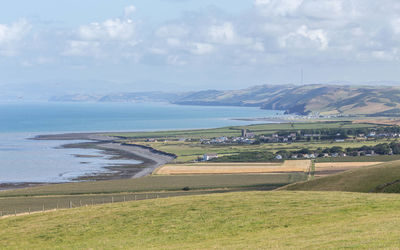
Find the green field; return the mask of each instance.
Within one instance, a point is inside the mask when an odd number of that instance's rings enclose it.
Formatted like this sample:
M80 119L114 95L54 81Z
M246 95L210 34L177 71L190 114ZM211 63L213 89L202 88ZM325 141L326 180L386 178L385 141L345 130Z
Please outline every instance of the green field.
M304 175L296 173L294 174L246 174L224 175L204 175L182 176L159 176L155 175L136 179L132 179L105 181L72 183L48 185L0 192L0 197L32 196L55 195L71 195L94 194L113 194L129 192L171 191L179 191L188 186L191 190L221 188L228 188L270 186L283 185L294 182L304 180Z
M206 175L184 176L151 176L138 179L73 183L50 185L21 189L0 192L0 215L56 209L57 208L66 208L80 206L143 199L148 199L187 195L194 195L221 192L233 192L249 190L271 190L295 182L301 181L306 179L306 175L298 173L289 173L287 174L248 174L226 175Z
M398 210L400 202L397 195L321 192L243 192L235 193L182 197L110 204L0 219L0 229L1 233L0 248L5 249L154 249L291 249L386 248L396 249L400 244L399 234L400 234Z
M155 138L166 139L189 138L197 139L202 138L210 138L224 136L241 136L241 130L245 128L250 130L256 134L256 135L268 133L273 133L284 130L288 130L295 131L305 129L337 128L372 128L377 127L380 125L370 124L354 124L350 121L335 121L333 122L310 122L288 123L277 123L259 124L244 126L235 126L211 129L185 130L158 131L144 132L109 133L109 135L116 136L128 139L134 139Z
M320 191L335 191L358 192L396 192L400 191L396 187L400 178L400 161L394 161L392 162L388 162L373 166L360 168L329 176L315 179L309 181L292 184L282 188L282 189L287 190Z

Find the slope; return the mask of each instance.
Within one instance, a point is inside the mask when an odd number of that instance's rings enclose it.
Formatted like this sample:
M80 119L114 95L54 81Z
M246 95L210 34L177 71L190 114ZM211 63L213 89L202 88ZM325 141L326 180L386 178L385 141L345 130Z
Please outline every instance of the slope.
M390 192L399 193L400 173L400 161L393 161L374 166L351 170L338 174L298 183L293 184L283 187L282 190L292 190L315 191L336 191L359 192Z
M0 249L129 249L209 249L213 248L236 249L268 249L275 248L302 249L371 248L396 248L400 243L398 235L400 234L398 210L400 203L397 195L313 192L245 192L239 193L173 198L112 204L0 219L1 240Z

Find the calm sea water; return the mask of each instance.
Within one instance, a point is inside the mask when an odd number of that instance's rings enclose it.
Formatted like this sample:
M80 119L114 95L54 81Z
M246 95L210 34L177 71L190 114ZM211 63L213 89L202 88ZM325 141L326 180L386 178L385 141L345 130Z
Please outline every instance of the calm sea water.
M207 128L246 124L250 123L231 119L236 118L270 117L283 114L282 112L263 110L257 108L227 107L181 106L157 103L44 103L0 103L0 183L23 182L62 182L69 181L75 177L90 173L104 171L104 167L115 164L129 163L123 160L112 160L97 150L83 149L59 149L60 145L72 142L58 141L38 141L26 139L41 134L72 132L129 131L164 130L175 129ZM75 155L89 155L97 157L75 157Z

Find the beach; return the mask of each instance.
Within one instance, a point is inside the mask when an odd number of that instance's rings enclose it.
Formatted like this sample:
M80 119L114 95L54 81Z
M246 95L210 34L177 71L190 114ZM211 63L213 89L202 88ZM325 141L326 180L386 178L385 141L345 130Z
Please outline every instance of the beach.
M81 176L75 179L75 181L84 181L110 180L117 179L138 178L150 175L157 168L173 161L176 157L170 154L139 145L125 144L117 142L118 138L111 136L106 133L68 133L64 134L41 135L32 139L37 140L88 140L92 142L66 144L61 147L67 148L90 148L102 150L105 154L112 155L112 159L129 159L142 162L138 164L130 164L118 165L106 167L109 171L98 174Z
M111 180L137 178L143 177L152 174L154 170L161 166L171 162L176 158L174 155L155 150L151 148L138 145L126 145L116 141L118 138L106 135L108 133L68 133L62 134L40 135L29 139L34 140L39 140L86 141L84 142L64 144L60 147L65 148L90 149L100 150L103 154L110 156L111 159L116 160L120 159L127 160L131 160L133 164L117 164L110 166L104 167L105 171L97 173L90 173L73 178L71 181L75 182L84 181L92 181ZM57 183L27 182L22 182L18 183L2 183L0 186L0 190L5 190L29 187L41 185L55 184ZM88 157L84 155L75 155L75 157Z

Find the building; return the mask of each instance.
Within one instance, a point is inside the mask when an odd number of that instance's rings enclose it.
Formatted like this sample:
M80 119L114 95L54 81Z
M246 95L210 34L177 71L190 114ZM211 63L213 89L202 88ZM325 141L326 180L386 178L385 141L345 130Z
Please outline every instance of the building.
M203 157L203 161L208 161L213 159L218 158L218 154L204 154Z
M255 134L251 132L247 131L247 129L242 129L242 137L245 138L254 138L255 136Z

